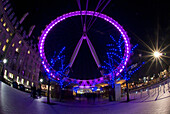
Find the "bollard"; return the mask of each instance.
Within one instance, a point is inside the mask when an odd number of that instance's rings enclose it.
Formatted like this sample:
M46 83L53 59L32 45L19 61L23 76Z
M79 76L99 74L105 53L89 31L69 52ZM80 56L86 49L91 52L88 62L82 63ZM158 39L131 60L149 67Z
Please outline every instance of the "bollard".
M159 85L158 87L158 96L159 94Z
M165 94L165 83L164 81L163 91Z
M141 99L142 97L142 90L140 90L141 94Z
M159 86L160 88L160 92L161 90L161 85Z
M170 81L168 79L168 91L170 87L169 85Z
M138 92L136 90L136 99L138 95L137 94Z
M150 97L149 89L148 87L147 92Z

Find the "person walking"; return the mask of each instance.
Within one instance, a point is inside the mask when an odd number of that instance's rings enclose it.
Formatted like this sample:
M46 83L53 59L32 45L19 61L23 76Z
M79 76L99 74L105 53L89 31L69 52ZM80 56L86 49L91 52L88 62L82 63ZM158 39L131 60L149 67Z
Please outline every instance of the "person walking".
M35 98L36 98L36 87L37 86L33 85L32 92L32 97Z

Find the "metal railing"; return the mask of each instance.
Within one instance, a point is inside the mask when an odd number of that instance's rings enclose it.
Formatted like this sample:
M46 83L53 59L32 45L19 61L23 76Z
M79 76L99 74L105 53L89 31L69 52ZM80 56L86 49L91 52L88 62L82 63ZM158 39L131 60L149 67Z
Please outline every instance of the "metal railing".
M170 77L168 78L167 78L158 82L158 83L153 84L148 86L142 87L143 88L133 90L129 92L129 96L130 100L139 99L149 97L155 97L153 96L157 97L154 99L157 100L157 99L160 95L160 94L164 95L163 94L168 91L169 93L170 89ZM127 99L126 92L122 94L122 98L121 99L122 101L126 101Z

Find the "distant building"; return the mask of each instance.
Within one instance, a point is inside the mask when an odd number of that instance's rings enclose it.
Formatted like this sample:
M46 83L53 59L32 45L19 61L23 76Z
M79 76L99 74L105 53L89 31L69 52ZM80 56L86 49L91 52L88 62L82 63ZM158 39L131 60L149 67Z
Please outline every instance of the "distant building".
M41 60L39 56L38 48L36 42L34 45L33 41L28 40L30 35L28 36L20 23L14 13L10 3L9 4L9 0L0 0L0 61L1 59L0 68L1 76L3 73L3 77L6 81L11 82L15 81L19 84L23 84L26 86L32 86L33 84L38 85L39 73L40 72ZM7 63L5 64L4 65L2 61L3 59L7 59Z

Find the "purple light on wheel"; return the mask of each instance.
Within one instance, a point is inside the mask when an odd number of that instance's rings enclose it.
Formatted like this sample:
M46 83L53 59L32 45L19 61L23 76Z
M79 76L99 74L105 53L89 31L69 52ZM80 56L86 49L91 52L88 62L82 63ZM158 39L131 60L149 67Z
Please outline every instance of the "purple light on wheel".
M56 70L52 69L51 69L50 65L47 60L45 54L44 49L44 45L46 37L51 29L57 24L66 19L70 17L82 15L86 15L98 17L105 20L106 21L110 23L119 31L123 38L125 43L125 48L124 57L123 57L124 59L120 62L119 66L115 69L117 71L116 76L117 76L122 72L126 65L130 57L129 53L130 51L130 43L129 38L126 32L120 24L116 21L110 17L106 15L102 14L98 12L90 11L86 11L88 12L84 11L80 12L81 11L74 11L76 12L71 12L63 15L61 16L60 16L54 20L48 25L47 26L43 32L40 38L39 43L39 50L40 56L42 60L43 66L48 73L54 72ZM105 80L102 78L97 78L100 79L100 83L101 82ZM84 83L85 86L90 86L86 83ZM95 82L95 79L91 79L94 80Z

